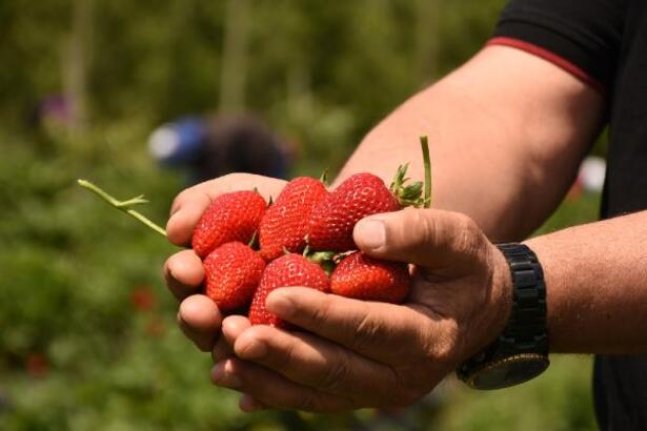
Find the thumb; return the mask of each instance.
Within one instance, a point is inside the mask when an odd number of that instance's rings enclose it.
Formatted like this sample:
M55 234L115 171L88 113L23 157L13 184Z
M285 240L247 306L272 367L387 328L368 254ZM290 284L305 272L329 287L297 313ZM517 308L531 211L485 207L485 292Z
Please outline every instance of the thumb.
M488 240L473 220L464 214L434 209L420 209L408 208L400 211L375 215L364 218L357 223L353 233L355 242L362 251L373 257L415 264L448 276L462 274L466 269L479 261L488 245Z

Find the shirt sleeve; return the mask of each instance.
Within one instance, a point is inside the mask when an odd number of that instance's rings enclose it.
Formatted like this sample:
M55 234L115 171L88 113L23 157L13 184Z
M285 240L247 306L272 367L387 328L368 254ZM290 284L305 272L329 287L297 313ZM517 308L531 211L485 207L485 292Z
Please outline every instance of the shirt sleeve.
M591 85L602 90L608 89L612 84L618 64L628 0L511 0L503 11L493 36L488 45L506 45L521 49L550 61Z

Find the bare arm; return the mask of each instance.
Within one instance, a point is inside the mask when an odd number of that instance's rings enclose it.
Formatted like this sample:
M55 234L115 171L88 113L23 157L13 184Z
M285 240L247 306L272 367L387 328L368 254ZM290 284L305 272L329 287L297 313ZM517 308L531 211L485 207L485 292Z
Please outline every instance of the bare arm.
M601 95L558 67L541 59L513 48L493 46L486 48L466 64L442 80L408 100L367 135L341 172L338 180L368 167L389 181L398 164L412 161L412 177L422 179L418 140L421 135L429 135L433 170L434 207L464 212L474 218L490 237L496 240L520 239L532 232L555 208L572 182L580 161L599 132L603 99Z
M544 268L548 295L549 333L552 350L557 352L614 354L647 354L647 256L645 252L647 244L647 210L637 213L568 229L529 240L527 244L536 252Z

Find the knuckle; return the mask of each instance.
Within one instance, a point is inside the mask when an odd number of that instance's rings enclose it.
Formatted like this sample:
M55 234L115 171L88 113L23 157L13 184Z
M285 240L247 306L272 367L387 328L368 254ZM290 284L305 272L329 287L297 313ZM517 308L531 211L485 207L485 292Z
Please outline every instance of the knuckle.
M333 297L329 295L322 296L322 297L317 307L308 307L304 309L305 313L305 317L310 321L310 324L316 327L326 322L334 307L332 303Z
M314 412L321 411L322 407L320 404L319 398L315 392L307 392L301 394L295 401L294 405L296 405L297 409L309 412Z
M350 374L349 363L349 353L343 350L337 358L337 360L325 367L324 372L320 379L316 384L316 386L326 391L336 392L343 386L343 382L346 382Z
M273 358L272 363L273 361L272 367L276 369L279 373L284 374L289 374L296 368L294 363L298 363L295 343L289 342L284 345L277 356Z
M410 211L410 219L407 224L409 226L415 226L417 227L415 235L421 242L426 244L433 243L437 230L437 228L434 217L429 217L429 211L417 210L415 211ZM413 230L407 230L413 233Z
M385 386L379 402L380 405L395 407L408 407L420 398L421 393L419 387L421 383L420 374L420 370L416 369L415 371L409 366L405 367L389 367L390 375L390 384Z
M255 362L285 376L294 377L303 371L301 357L300 342L290 337L276 337L272 329L263 325L257 325L248 330L244 336L238 339L234 344L233 350L241 358ZM259 356L254 350L260 345L265 346L267 352Z
M373 344L373 340L383 332L383 326L379 319L375 319L369 312L363 314L361 319L354 330L354 341L353 345L361 352Z
M456 219L456 225L459 232L457 240L457 246L458 250L465 253L472 254L479 249L482 243L482 237L481 230L474 220L468 216L463 214L457 214Z
M456 322L451 320L446 320L441 327L436 328L433 335L429 334L425 339L425 345L426 359L427 363L434 364L441 368L454 365L457 361L458 352L461 350L460 345L461 339L458 326Z

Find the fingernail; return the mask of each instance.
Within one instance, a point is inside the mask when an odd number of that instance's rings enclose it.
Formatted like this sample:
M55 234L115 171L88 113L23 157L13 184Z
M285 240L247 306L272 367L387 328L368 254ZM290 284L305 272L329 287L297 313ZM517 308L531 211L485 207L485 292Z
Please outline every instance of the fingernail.
M223 361L216 364L212 369L212 379L215 383L219 385L224 386L231 388L237 388L243 386L240 378L233 373L229 364L228 366L228 361Z
M361 220L356 224L354 233L356 240L360 243L363 248L374 249L381 248L385 243L385 239L386 235L384 222L380 220L369 219L365 220Z

